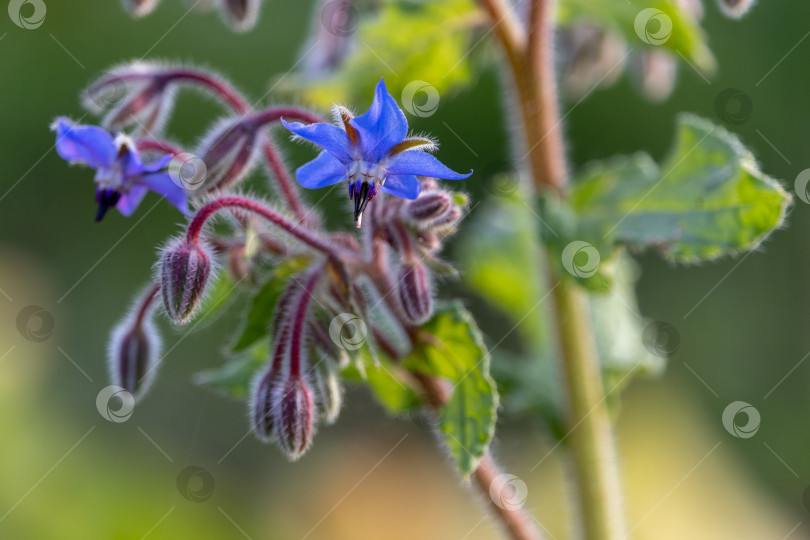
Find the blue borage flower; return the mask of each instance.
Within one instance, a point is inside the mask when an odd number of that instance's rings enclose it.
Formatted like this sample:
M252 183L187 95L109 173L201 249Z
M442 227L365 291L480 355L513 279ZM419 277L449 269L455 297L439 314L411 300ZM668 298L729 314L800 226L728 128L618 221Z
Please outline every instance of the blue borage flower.
M183 213L188 214L186 191L182 186L174 182L166 170L172 156L168 155L149 165L143 163L132 140L124 135L113 136L105 130L96 126L77 125L65 118L58 118L51 127L57 134L56 149L59 155L68 162L84 164L96 170L95 183L97 184L96 201L99 205L95 220L100 221L110 207L116 207L123 216L130 216L139 205L147 191L151 190L163 196Z
M335 106L337 126L326 123L306 124L282 122L293 134L325 148L317 158L297 169L296 174L298 182L306 188L315 189L334 184L344 179L348 182L349 196L354 202L354 216L359 229L363 211L379 190L392 195L408 199L417 199L422 186L417 176L433 177L441 179L460 180L472 175L453 172L428 152L437 148L434 141L424 137L407 137L408 123L402 111L381 80L377 85L372 105L366 113L356 117L345 107Z

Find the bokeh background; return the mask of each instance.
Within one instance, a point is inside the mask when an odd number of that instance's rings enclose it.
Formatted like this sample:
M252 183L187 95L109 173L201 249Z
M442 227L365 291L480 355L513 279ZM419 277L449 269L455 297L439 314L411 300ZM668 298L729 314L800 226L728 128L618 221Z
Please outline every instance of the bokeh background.
M264 94L270 81L293 66L311 24L312 2L266 1L258 28L244 36L229 32L215 14L187 14L187 5L166 0L152 16L135 22L114 2L47 2L47 20L38 30L23 30L0 15L0 407L0 537L110 539L243 538L265 539L494 538L498 534L422 425L387 418L362 390L349 389L338 425L319 432L312 451L297 464L288 464L276 448L262 445L248 434L244 406L191 384L192 373L221 363L220 346L240 321L232 314L188 337L165 326L166 348L173 347L149 396L125 424L107 423L96 410L95 396L107 383L105 351L108 332L150 273L156 245L178 229L175 209L163 203L138 223L153 198L131 220L114 213L96 225L90 171L69 167L55 154L49 124L57 115L82 116L77 94L99 71L129 58L171 59L210 66L233 79L250 97ZM806 537L808 512L802 496L810 483L809 362L810 291L804 279L810 272L810 211L798 198L787 225L752 255L688 268L670 266L653 253L636 255L642 270L638 291L642 314L675 326L681 345L660 379L635 381L624 397L617 428L632 538L770 539ZM661 105L642 101L625 76L611 89L597 90L569 113L566 124L572 164L644 149L659 159L669 148L677 111L692 111L718 122L714 101L719 92L732 86L748 94L755 108L745 124L730 127L753 149L764 170L792 189L797 174L810 166L810 102L807 98L810 4L796 0L761 3L741 22L724 19L709 1L704 25L720 67L710 83L684 65L672 97ZM497 69L491 66L471 88L442 102L438 113L415 124L443 140L442 159L453 167L481 170L508 157ZM569 527L563 516L574 500L564 481L572 467L549 443L538 425L524 419L500 424L494 451L505 468L528 485L527 505L548 526L552 538L568 538ZM213 120L216 107L201 97L184 93L171 128L186 143ZM723 427L720 416L728 403L745 400L761 412L761 429L750 439L733 438ZM16 326L20 312L29 305L42 306L54 318L53 334L40 343L26 339ZM213 493L202 503L187 499L200 485L178 489L178 475L188 465L204 468L191 482L214 481ZM339 216L347 211L342 196L327 199L323 211ZM465 184L474 201L490 196L475 176ZM498 314L480 309L479 323L486 332ZM289 148L289 162L300 163L311 151ZM450 130L465 134L463 145Z

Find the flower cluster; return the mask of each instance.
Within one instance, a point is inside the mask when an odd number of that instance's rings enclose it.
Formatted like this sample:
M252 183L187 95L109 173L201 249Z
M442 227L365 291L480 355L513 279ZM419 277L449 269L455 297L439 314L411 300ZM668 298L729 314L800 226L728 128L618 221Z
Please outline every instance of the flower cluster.
M253 110L237 90L220 78L201 70L139 63L114 69L92 84L86 95L101 95L118 90L118 101L91 100L90 108L103 117L102 126L78 126L61 117L54 124L60 157L95 168L99 219L114 205L124 216L132 214L147 191L157 192L191 218L183 235L170 239L161 249L151 286L136 298L134 307L115 329L109 348L112 381L140 398L146 391L160 362L161 343L153 319L159 311L175 324L184 325L198 317L213 283L222 279L256 294L271 285L279 289L271 317L253 345L269 340L265 365L254 372L248 398L252 428L259 439L276 442L290 459L297 459L309 448L316 425L333 423L342 405L342 372L350 366L358 371L381 355L395 362L411 352L417 328L433 315L436 276L455 275L452 267L438 257L445 238L454 232L467 207L467 196L442 189L436 179L461 179L469 177L450 170L429 152L438 148L433 139L409 136L405 116L380 80L369 111L356 117L344 107L335 107L336 125L321 122L319 115L293 106ZM277 124L324 149L316 158L295 171L300 186L319 189L345 180L358 228L366 215L360 234L324 230L314 210L309 208L285 166L268 127ZM199 89L220 99L231 111L213 127L191 154L160 137L177 90L181 86ZM275 187L269 201L242 193L238 187L263 157ZM118 132L127 126L151 125L134 139ZM184 167L191 162L199 164L191 174Z

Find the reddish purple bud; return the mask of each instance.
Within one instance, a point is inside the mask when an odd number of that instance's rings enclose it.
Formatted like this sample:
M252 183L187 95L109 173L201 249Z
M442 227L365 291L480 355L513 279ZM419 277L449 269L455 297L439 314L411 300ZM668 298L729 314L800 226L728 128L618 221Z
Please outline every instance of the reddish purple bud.
M203 297L212 269L212 258L210 249L199 241L189 244L184 237L170 242L164 249L158 265L164 308L170 319L179 324L184 324L192 318Z
M431 228L438 229L452 229L461 218L462 216L462 211L460 207L456 206L452 206L446 213L431 223Z
M123 388L137 398L143 395L148 389L153 379L157 364L161 354L162 341L152 319L153 307L152 301L158 291L152 288L148 293L139 297L130 313L125 316L113 329L108 349L108 367L112 384Z
M258 20L260 0L220 0L221 14L226 23L234 30L240 32L245 32L253 28Z
M273 398L274 428L280 447L291 461L296 461L305 453L311 442L314 417L314 407L311 390L308 384L298 377L290 377L284 384L277 387Z
M432 311L432 297L429 277L423 264L417 262L413 264L405 264L401 267L398 285L400 299L405 315L411 324L417 325L421 324L430 318Z
M247 175L255 164L258 146L258 125L253 120L238 119L229 119L214 126L203 140L195 154L201 158L207 168L206 181L206 188L216 186L221 189L235 184Z
M259 375L256 379L253 387L251 403L251 424L255 434L261 440L265 442L269 442L273 440L275 436L275 416L273 398L278 391L281 381L278 371L271 367Z
M448 193L441 191L432 191L423 194L415 200L409 202L403 208L403 216L415 225L421 227L429 226L435 220L442 217L451 207L452 201L451 197Z
M82 96L84 107L97 114L105 114L102 125L112 131L122 130L135 135L148 134L153 136L159 133L166 121L174 101L175 90L167 77L163 75L164 70L159 65L143 62L134 63L113 69L98 79L85 90Z
M142 17L152 12L157 5L159 0L123 0L124 7L130 14L136 17Z

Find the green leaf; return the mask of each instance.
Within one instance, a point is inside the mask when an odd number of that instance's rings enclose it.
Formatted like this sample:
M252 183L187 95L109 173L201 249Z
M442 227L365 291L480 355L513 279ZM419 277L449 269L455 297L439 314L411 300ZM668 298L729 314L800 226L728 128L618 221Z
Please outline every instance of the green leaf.
M198 385L210 387L222 394L238 399L245 399L249 391L250 384L256 372L267 365L269 357L269 342L265 341L240 354L229 360L220 367L199 372L194 375L193 382Z
M442 97L446 91L456 88L470 80L469 51L471 31L477 21L477 9L473 0L429 0L416 2L383 2L377 13L362 16L354 41L353 53L335 73L321 79L307 80L301 76L291 78L292 82L285 85L285 89L294 93L296 97L324 107L330 107L335 103L362 103L371 100L369 92L384 74L389 91L399 100L409 83L417 83L410 88L418 94L426 93L429 102L432 98L427 92L437 92L436 97ZM410 101L432 109L433 104L420 102L420 95L415 95Z
M631 45L643 47L665 47L683 57L705 74L712 74L716 68L716 62L707 45L705 34L695 19L674 0L635 0L631 3L627 0L567 0L559 3L557 18L560 25L568 25L578 22L585 22L610 29L622 35ZM672 30L670 36L660 35L661 43L656 40L645 40L636 33L636 17L645 18L641 11L651 8L661 13L671 22ZM647 29L655 35L660 30L659 21L650 21Z
M213 282L210 286L209 291L198 313L195 317L198 322L207 324L211 322L226 308L230 305L231 301L238 293L238 283L234 283L230 273L226 271L223 271L218 274Z
M263 338L269 336L270 326L275 310L276 305L290 278L306 264L306 260L292 258L285 261L273 269L265 283L254 296L242 330L236 342L232 348L232 352L239 352L247 349Z
M452 386L452 394L448 403L439 410L439 428L445 437L445 441L462 475L467 476L475 470L480 459L486 453L494 433L498 396L494 382L489 374L489 353L484 345L478 328L467 310L461 304L456 303L438 310L433 317L422 328L431 335L431 342L423 344L406 359L404 365L408 369L447 380Z
M771 232L782 224L792 197L777 182L760 171L753 156L734 135L722 128L692 115L680 115L675 148L660 168L645 154L619 158L590 167L573 187L572 205L579 218L582 229L596 234L595 241L619 242L634 248L658 247L668 259L678 262L695 262L756 248Z

